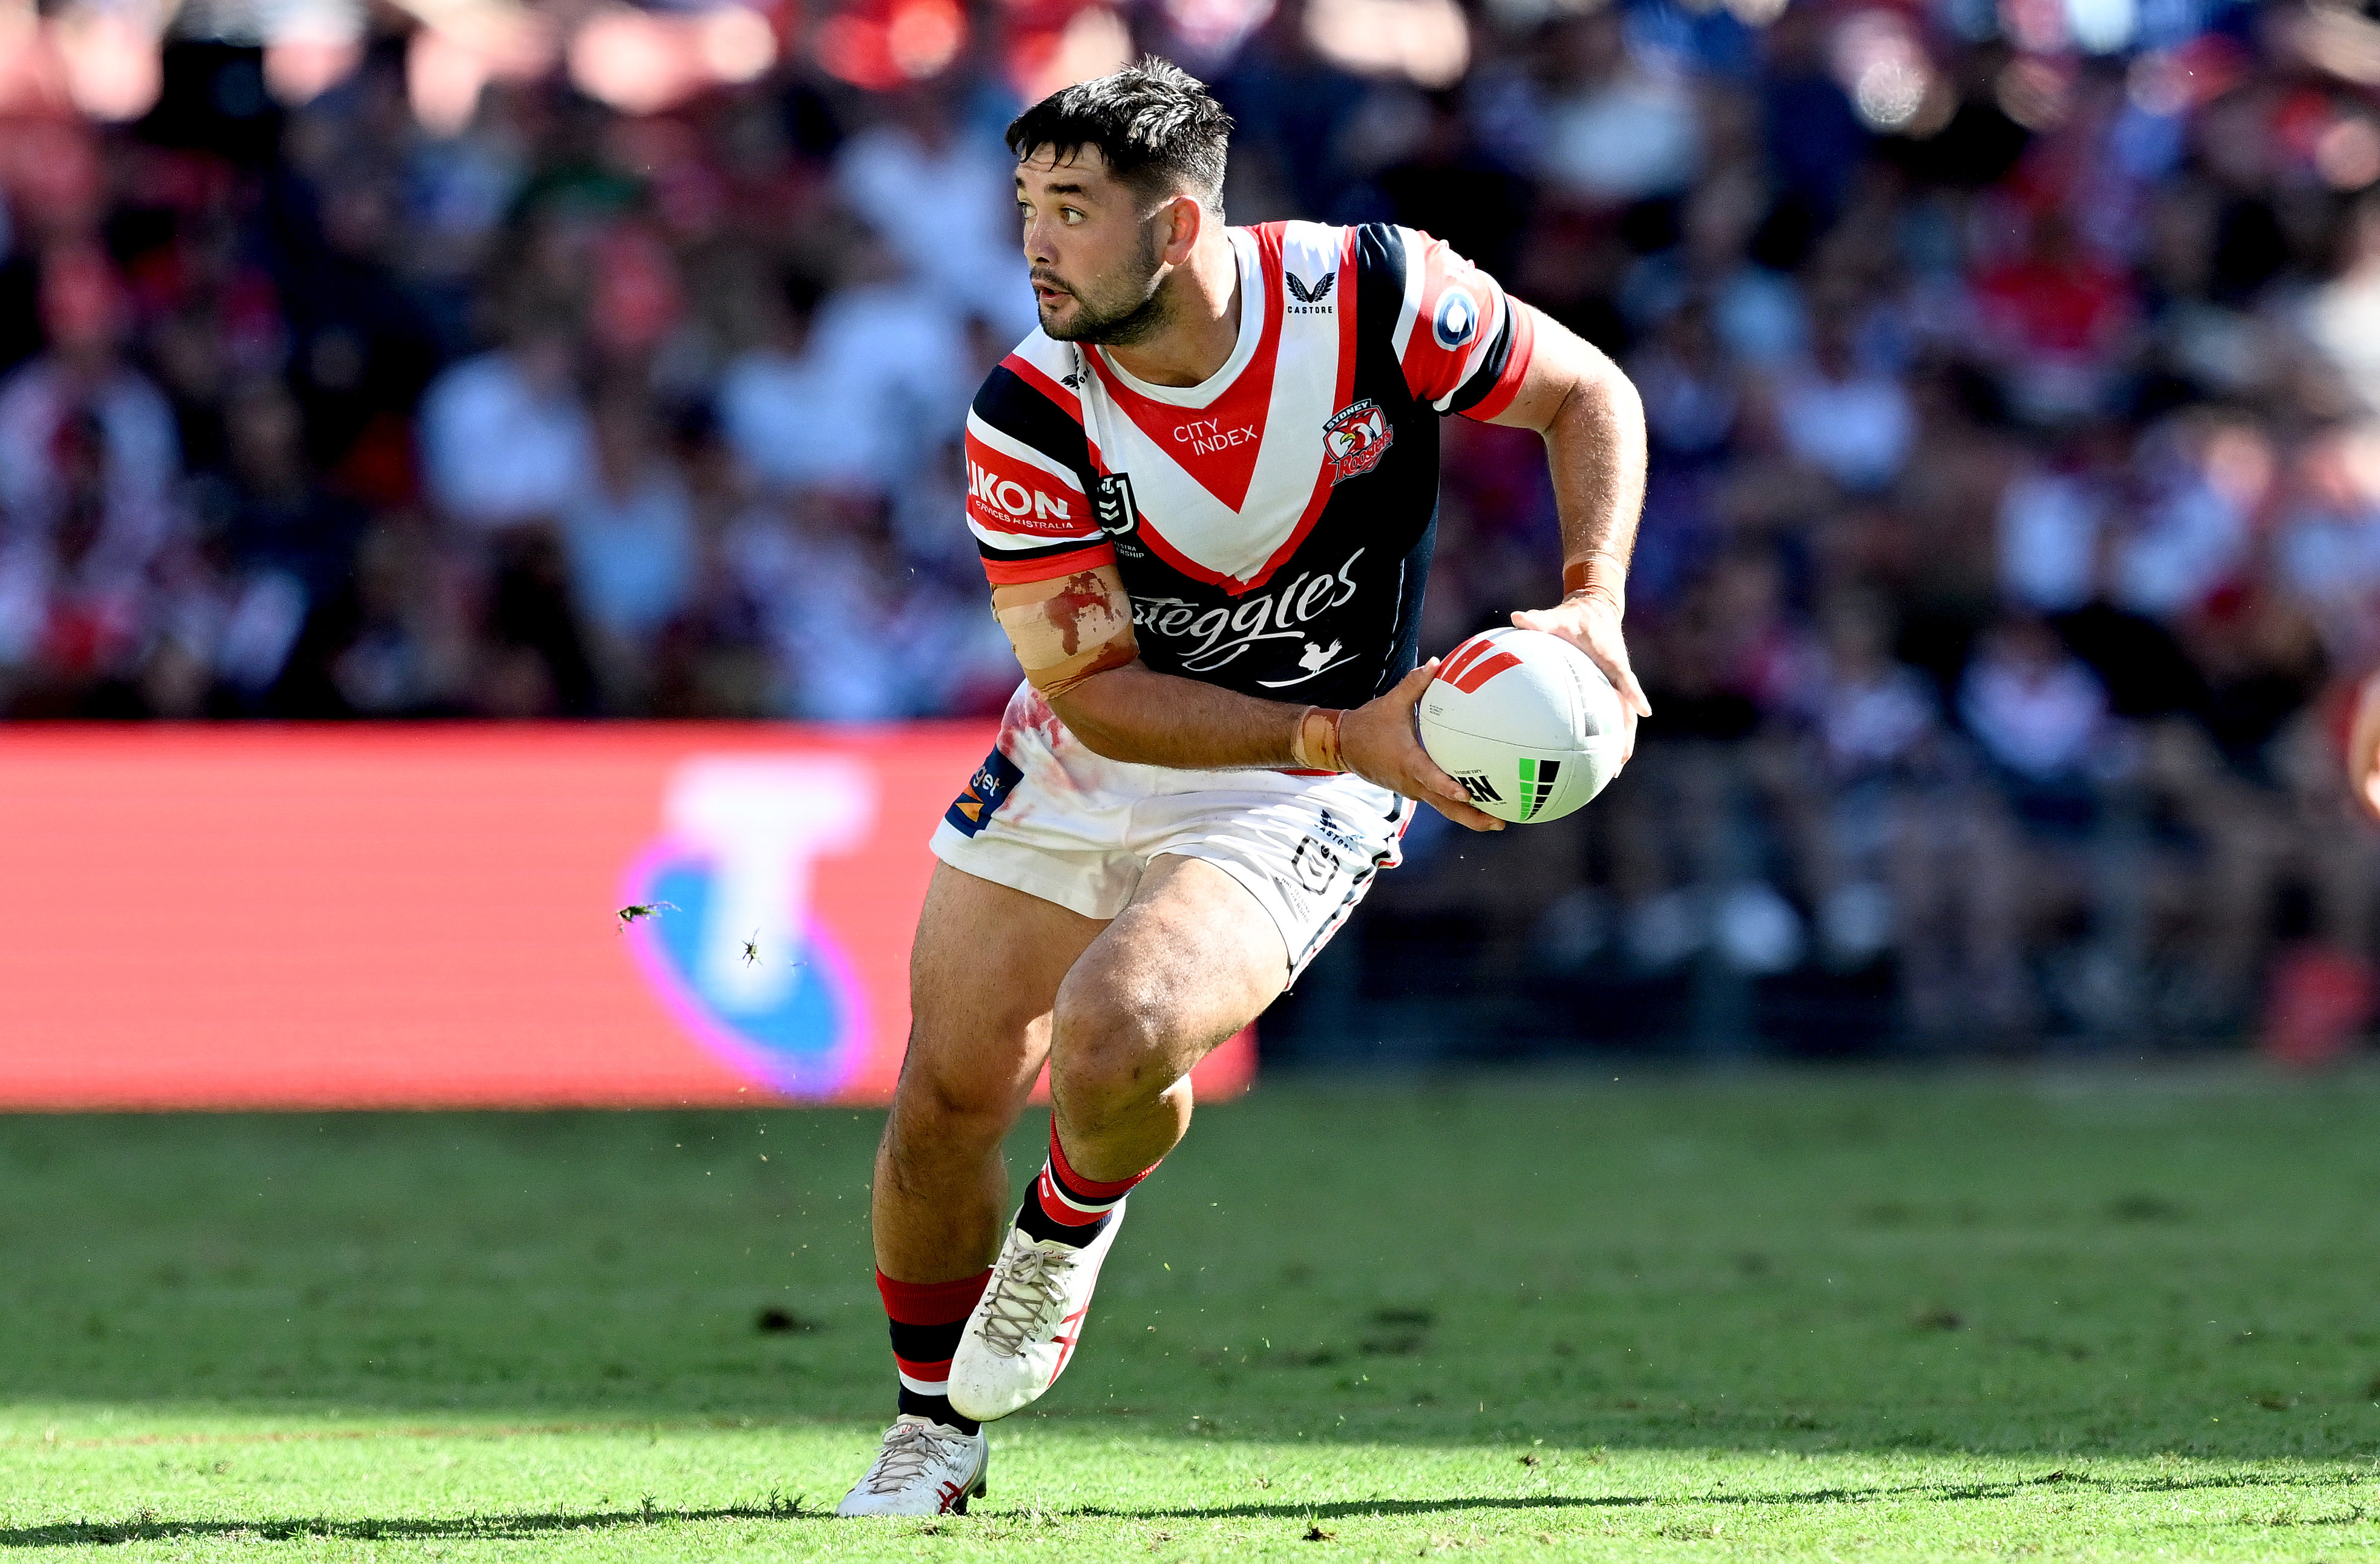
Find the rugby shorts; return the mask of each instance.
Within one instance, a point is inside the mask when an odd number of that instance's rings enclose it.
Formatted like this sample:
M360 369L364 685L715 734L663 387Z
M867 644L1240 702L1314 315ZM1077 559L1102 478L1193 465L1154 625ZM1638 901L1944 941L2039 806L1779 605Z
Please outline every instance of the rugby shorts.
M931 839L934 855L958 869L1099 919L1112 919L1127 907L1151 858L1169 854L1209 862L1241 884L1272 919L1287 949L1293 982L1340 927L1381 871L1401 862L1401 836L1416 805L1354 774L1302 775L1269 770L1190 770L1115 761L1094 754L1069 732L1030 685L1021 685L1004 713L999 743L952 806Z

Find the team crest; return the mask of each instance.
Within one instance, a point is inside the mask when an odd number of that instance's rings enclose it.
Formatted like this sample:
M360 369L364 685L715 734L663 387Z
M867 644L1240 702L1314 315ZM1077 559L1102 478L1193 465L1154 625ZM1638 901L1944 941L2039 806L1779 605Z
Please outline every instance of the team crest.
M1334 467L1333 484L1373 471L1393 442L1393 430L1377 401L1365 398L1333 415L1325 424L1326 450Z

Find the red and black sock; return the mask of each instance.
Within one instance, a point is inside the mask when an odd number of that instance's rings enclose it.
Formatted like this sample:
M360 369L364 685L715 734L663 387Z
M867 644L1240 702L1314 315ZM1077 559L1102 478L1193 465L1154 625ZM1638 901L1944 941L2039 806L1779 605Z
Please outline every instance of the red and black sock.
M890 1321L890 1333L900 1380L898 1410L903 1413L923 1416L971 1435L978 1431L979 1424L955 1413L947 1398L949 1369L965 1321L988 1284L990 1273L988 1269L972 1277L948 1282L925 1284L904 1282L877 1272L878 1286Z
M1038 1241L1053 1241L1078 1247L1089 1244L1106 1226L1111 1213L1129 1191L1155 1170L1153 1166L1121 1181L1103 1182L1086 1179L1067 1165L1053 1115L1049 1158L1025 1199L1016 1220L1017 1228Z

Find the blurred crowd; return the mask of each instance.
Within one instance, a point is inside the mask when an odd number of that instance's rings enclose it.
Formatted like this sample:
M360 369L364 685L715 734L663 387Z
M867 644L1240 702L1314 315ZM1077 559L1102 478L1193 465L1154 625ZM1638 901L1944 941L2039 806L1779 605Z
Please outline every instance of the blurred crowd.
M2380 854L2337 778L2345 691L2380 660L2380 35L2353 6L2186 0L1162 0L1122 13L1112 49L1158 48L1204 74L1236 117L1230 217L1401 221L1441 236L1626 366L1645 395L1654 461L1628 621L1656 711L1632 770L1553 853L1504 846L1526 915L1485 909L1489 968L1891 972L1911 1034L1971 1041L2068 1030L2334 1033L2368 1014ZM144 121L103 127L0 71L0 707L11 718L786 717L871 721L991 711L1016 679L961 519L959 430L973 385L1031 324L999 134L1021 91L990 41L944 52L920 78L825 69L815 49L660 113L623 114L555 79L490 80L446 122L424 121L419 50L392 32L303 103L265 91L257 50L193 42L166 51L164 95ZM1425 641L1435 650L1558 589L1553 503L1534 436L1454 421ZM1388 908L1459 895L1483 859L1424 830ZM999 38L999 5L965 38Z

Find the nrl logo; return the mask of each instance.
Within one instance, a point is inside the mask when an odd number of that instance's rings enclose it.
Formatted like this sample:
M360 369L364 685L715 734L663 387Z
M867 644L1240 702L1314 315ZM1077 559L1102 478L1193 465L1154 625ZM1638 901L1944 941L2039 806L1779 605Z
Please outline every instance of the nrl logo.
M1092 501L1097 521L1103 532L1111 537L1123 537L1135 531L1138 522L1136 507L1128 474L1111 474L1098 477L1092 493Z
M1334 468L1332 485L1372 471L1393 442L1393 429L1376 401L1365 398L1334 414L1324 425L1326 450Z

